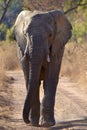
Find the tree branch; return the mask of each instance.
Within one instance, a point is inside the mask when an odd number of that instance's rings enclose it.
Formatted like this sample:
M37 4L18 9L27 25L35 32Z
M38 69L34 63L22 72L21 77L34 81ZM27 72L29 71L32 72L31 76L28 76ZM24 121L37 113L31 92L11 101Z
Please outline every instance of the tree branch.
M5 4L6 4L4 8L4 10L0 19L0 24L1 24L4 17L7 11L9 5L11 1L12 0L7 0Z
M80 1L77 5L71 8L64 12L66 14L76 9L80 6L84 6L87 5L87 3L81 4Z

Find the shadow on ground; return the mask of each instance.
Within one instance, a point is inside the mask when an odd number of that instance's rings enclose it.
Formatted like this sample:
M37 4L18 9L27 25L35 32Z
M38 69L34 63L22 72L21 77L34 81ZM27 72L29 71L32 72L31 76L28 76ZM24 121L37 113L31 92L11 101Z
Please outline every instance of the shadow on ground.
M83 129L87 130L87 117L86 117L83 119L78 120L66 121L57 123L56 126L50 128L47 130L58 130L66 128L69 129L67 128L78 128L78 130L82 129L80 128L85 128ZM72 129L74 130L76 129Z
M31 127L27 126L24 122L23 124L23 120L21 119L18 120L19 124L21 124L21 127L16 128L16 130L21 130L19 129L24 130L22 129L29 130L69 130L67 129L72 130L87 130L87 117L84 117L86 118L75 120L60 122L58 122L55 126L48 128L39 127L35 127L29 126ZM17 122L17 120L16 119L12 119L11 122Z

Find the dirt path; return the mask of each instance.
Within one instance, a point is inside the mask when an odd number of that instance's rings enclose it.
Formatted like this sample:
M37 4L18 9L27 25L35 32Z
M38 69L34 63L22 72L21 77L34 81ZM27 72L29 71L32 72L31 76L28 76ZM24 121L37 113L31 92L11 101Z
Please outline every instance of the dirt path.
M59 84L56 95L55 115L56 120L56 124L54 127L50 127L49 129L52 130L87 130L87 94L84 89L81 89L78 84L74 83L71 82L68 78L64 77L60 78ZM11 118L7 120L6 125L7 130L44 130L48 129L48 128L42 128L30 127L30 126L25 124L22 119L22 110L24 102L24 101L26 94L26 90L23 75L24 74L20 71L16 71L12 72L8 72L7 75L12 76L14 79L14 83L12 84L13 88L13 97L11 97L11 99L13 102L13 106L11 112ZM42 86L41 89L41 98L42 100L43 91ZM0 129L1 130L5 130L4 128L2 129Z

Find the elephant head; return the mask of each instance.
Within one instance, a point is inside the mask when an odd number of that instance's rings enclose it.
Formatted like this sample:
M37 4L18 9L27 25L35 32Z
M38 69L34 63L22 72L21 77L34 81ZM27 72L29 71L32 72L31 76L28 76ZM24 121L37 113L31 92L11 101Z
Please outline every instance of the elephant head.
M39 85L40 75L43 62L46 62L46 64L50 64L51 63L51 59L56 56L61 49L64 48L65 44L67 43L71 36L71 32L72 28L71 24L69 22L63 12L56 10L52 10L54 11L46 12L40 12L36 11L32 12L26 11L22 11L19 15L15 23L15 36L19 46L22 52L23 56L21 59L22 61L26 56L27 53L29 56L29 79L28 90L24 106L23 115L24 121L27 123L29 123L29 115L30 109L34 108L33 107L33 103L37 94L37 89Z

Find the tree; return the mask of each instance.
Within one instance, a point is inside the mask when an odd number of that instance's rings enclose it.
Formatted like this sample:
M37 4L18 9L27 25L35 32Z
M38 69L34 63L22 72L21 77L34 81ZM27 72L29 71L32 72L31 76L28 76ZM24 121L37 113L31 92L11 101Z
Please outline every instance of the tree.
M18 14L22 9L22 7L26 9L32 10L36 10L35 9L44 11L49 10L58 9L63 10L68 17L72 23L73 27L73 39L76 39L76 37L82 37L86 35L87 35L87 23L86 25L87 21L87 0L0 0L0 23L2 22L10 29L12 26ZM8 30L9 34L11 33ZM0 30L0 32L2 31L4 30Z
M3 11L1 15L0 22L1 23L5 15L9 5L11 1L12 0L4 0L3 2L2 9L3 7ZM0 3L1 5L1 0Z
M86 8L87 6L87 1L85 0L24 0L23 4L24 8L26 8L30 10L36 10L34 9L43 10L47 10L58 9L58 8L66 11L64 12L67 13L71 11L75 10L80 6L82 6L82 8Z
M69 16L70 20L71 21L72 21L73 30L73 34L72 38L75 42L80 43L83 41L83 37L84 39L87 35L87 1L85 0L70 0L65 3L64 4L64 9L65 11L66 9L65 14Z
M35 9L39 10L43 10L44 11L48 10L59 9L57 8L62 9L63 8L62 5L63 1L66 1L64 0L24 0L23 4L24 8L26 8L30 10L35 10Z
M0 0L0 23L3 22L6 24L7 24L8 27L12 27L11 26L14 22L14 21L16 18L18 13L22 10L22 6L23 0Z
M83 8L84 10L87 9L87 1L85 0L68 0L70 1L67 0L67 2L64 2L64 8L66 9L65 14L69 13L67 12L76 11L80 6L82 10ZM67 9L68 7L68 11Z

